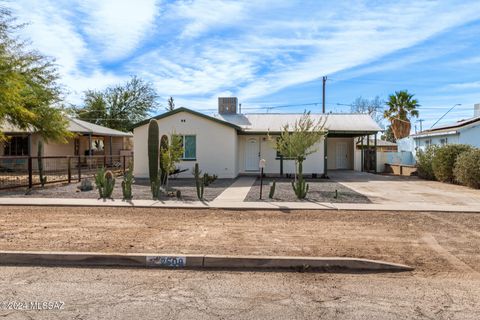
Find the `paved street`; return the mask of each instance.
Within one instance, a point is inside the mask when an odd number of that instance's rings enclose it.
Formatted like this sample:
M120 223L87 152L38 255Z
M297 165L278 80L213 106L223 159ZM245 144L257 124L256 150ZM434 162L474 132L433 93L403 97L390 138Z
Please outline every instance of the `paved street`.
M0 267L0 301L61 301L65 303L63 310L24 311L0 310L0 319L320 319L480 319L480 280L478 276L460 273L440 274L426 277L418 273L372 274L322 274L318 273L234 272L220 271L214 272L129 269Z

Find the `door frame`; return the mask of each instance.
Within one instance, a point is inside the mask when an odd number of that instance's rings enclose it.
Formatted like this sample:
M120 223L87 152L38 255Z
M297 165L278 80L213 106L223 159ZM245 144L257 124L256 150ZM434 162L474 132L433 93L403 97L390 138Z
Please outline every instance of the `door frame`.
M245 170L247 172L257 172L261 169L258 167L258 163L260 159L260 138L258 137L250 137L246 139L245 146L244 158ZM249 142L253 140L255 140L258 145L258 149L256 154L257 162L256 160L257 166L256 164L256 169L249 169L247 164L249 159L248 157L249 155L247 151Z
M348 143L345 141L337 141L336 144L335 152L336 162L335 160L336 169L347 169L349 168L348 153ZM345 165L341 167L339 167L338 148L339 145L342 145L346 148L344 149L346 154L344 155L346 156L343 160L345 161L341 163ZM343 156L342 157L343 159Z

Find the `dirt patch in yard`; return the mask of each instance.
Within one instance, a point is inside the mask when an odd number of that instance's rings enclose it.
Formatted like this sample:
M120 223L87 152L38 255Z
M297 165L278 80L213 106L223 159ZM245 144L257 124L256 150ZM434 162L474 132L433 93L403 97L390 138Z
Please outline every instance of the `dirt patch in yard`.
M304 201L326 202L339 203L371 203L371 201L365 196L337 182L331 180L317 179L305 179L309 185L307 197ZM265 178L263 181L263 188L262 197L263 201L267 200L272 201L285 201L287 202L300 201L296 196L291 185L292 179L278 178L279 179ZM259 201L260 189L260 179L257 179L247 195L244 201ZM275 193L273 199L269 199L269 192L273 181L276 181Z
M261 255L326 256L354 257L384 260L411 265L421 272L452 272L456 270L478 274L480 269L480 215L465 213L437 213L326 211L242 211L211 209L109 208L59 207L0 207L0 250L7 250L135 252L152 253Z
M43 188L39 187L34 188L26 194L26 190L21 188L9 190L1 190L0 196L7 197L23 197L46 198L79 198L98 199L98 192L94 187L94 190L81 192L77 187L80 183L72 183L70 184L57 184L47 185ZM169 187L171 190L171 195L169 196L162 192L160 200L175 200L176 189L181 191L181 200L188 201L198 201L194 179L173 179L169 181ZM218 179L205 188L204 197L206 201L211 201L215 198L233 183L234 179ZM136 179L135 184L132 186L134 199L152 199L149 182L148 179ZM117 177L114 190L112 197L115 199L122 199L122 191L121 187L122 177ZM94 179L91 179L93 184L94 186Z

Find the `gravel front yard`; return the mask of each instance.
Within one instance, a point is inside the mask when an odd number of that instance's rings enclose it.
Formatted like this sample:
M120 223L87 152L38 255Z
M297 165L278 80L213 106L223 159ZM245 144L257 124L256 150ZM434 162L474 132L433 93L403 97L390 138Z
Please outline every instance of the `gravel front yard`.
M348 188L337 182L331 180L317 179L305 179L309 185L309 191L307 195L306 201L324 202L343 203L372 203L367 197ZM263 200L259 200L260 190L260 179L257 179L245 199L245 201L263 201L267 200L272 201L281 201L288 202L299 201L296 196L291 185L292 179L280 178L273 179L271 178L264 178L263 183ZM274 180L277 182L273 199L268 199L271 184ZM336 199L335 197L335 190L338 191Z
M98 192L94 187L94 190L82 192L77 189L78 183L70 184L58 184L46 185L45 188L36 187L31 190L29 194L25 194L26 189L22 188L1 191L0 196L7 197L23 197L46 198L98 198ZM181 191L181 200L188 201L198 201L196 193L195 183L194 179L173 179L169 181L169 186L173 191L173 196L168 196L163 193L160 200L176 200L175 193L176 189ZM235 181L232 179L218 179L204 189L204 197L206 201L211 201L215 198ZM134 199L150 199L152 198L148 179L136 179L136 183L132 186ZM122 191L121 187L122 177L117 177L113 194L113 198L118 199L122 199Z

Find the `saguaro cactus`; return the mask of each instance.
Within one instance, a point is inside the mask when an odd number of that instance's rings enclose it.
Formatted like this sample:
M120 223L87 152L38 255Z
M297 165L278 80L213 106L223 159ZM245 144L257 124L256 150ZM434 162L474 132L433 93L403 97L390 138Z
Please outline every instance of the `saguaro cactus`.
M304 199L306 196L308 192L309 188L309 186L305 181L303 177L303 166L302 162L298 162L298 171L297 180L293 182L292 181L292 186L295 193L298 199Z
M38 163L39 177L42 188L45 184L47 180L47 177L44 176L43 165L43 158L42 160L43 152L43 141L41 140L39 140L37 147L37 157Z
M204 191L205 185L205 181L203 177L201 177L201 170L200 172L198 163L195 163L194 171L194 175L196 183L196 188L197 196L199 200L203 200Z
M158 199L159 191L161 183L159 173L159 160L160 162L159 153L159 128L158 124L156 120L152 119L149 124L148 131L148 149L149 171L149 177L151 186L151 190L153 199Z

